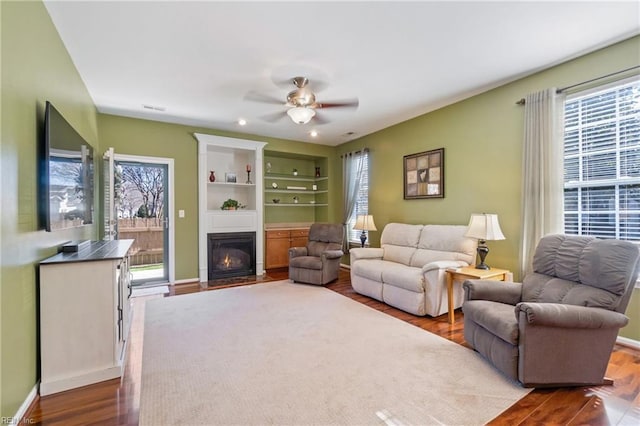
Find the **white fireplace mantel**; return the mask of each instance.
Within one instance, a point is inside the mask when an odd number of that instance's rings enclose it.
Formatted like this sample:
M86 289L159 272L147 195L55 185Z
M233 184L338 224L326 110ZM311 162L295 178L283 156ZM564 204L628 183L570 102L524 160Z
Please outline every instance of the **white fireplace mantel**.
M198 233L199 249L199 277L201 282L206 282L208 278L207 251L207 233L256 232L256 275L264 275L263 164L263 150L266 143L262 142L195 133L198 144L199 229ZM236 199L247 207L235 211L221 210L221 203L228 198ZM246 165L251 167L251 183L247 183ZM209 179L210 171L215 171L216 181L212 183ZM236 182L229 182L231 173L235 175Z

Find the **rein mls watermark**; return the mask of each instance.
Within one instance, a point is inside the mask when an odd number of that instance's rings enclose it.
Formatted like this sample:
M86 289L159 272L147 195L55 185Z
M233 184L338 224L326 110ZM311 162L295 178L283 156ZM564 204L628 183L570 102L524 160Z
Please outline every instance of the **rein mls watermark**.
M0 417L0 425L17 425L34 424L36 423L34 419L30 418L25 418L19 421L19 420L13 417Z

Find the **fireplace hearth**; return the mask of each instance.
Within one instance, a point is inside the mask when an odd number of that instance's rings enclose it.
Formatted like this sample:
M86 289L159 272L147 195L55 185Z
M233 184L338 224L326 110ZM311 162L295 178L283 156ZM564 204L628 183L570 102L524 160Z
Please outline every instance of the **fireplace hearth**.
M215 280L225 278L255 275L256 271L256 251L255 232L239 232L235 233L208 233L208 280Z

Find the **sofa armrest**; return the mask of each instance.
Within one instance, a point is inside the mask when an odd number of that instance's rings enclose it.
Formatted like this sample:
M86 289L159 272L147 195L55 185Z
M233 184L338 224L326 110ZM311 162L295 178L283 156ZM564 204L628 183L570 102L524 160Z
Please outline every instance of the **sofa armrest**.
M307 256L307 248L305 247L291 247L293 248L289 248L289 259L301 256Z
M322 252L321 257L324 259L332 259L341 258L344 254L342 250L326 250Z
M506 282L490 280L467 280L462 284L465 291L465 296L464 300L487 300L506 304L515 305L521 301L522 287L521 283Z
M442 269L457 268L468 266L467 262L461 261L444 260L440 261L436 261L425 264L422 268L422 274L432 270Z
M352 263L358 260L365 259L382 259L384 252L382 248L354 248L349 250L350 257L351 263Z
M624 314L600 308L570 305L554 303L543 303L523 302L517 304L515 308L516 317L520 317L519 313L523 313L528 324L532 325L565 328L596 329L619 328L626 326L629 320Z

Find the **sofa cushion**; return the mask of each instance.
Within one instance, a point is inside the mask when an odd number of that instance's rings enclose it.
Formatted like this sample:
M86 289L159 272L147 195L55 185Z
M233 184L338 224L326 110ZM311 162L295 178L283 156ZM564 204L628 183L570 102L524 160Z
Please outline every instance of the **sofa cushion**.
M381 238L381 246L384 250L383 259L391 262L395 262L406 265L409 265L415 251L423 225L414 225L394 223L390 223L385 226Z
M382 281L385 286L388 285L419 293L424 293L424 278L421 269L393 263L388 263L382 272Z
M342 247L342 245L337 243L325 242L313 241L309 241L307 244L308 255L311 256L317 256L317 257L321 256L324 251L331 250L340 250Z
M458 252L454 252L420 249L416 249L411 259L410 266L416 267L420 268L429 263L440 261L461 261L466 264L470 264L468 256Z
M399 246L388 244L382 244L383 252L383 260L390 262L397 263L403 265L409 265L414 254L417 249L413 247Z
M474 263L476 251L476 244L475 240L465 237L467 226L457 225L425 225L422 230L420 236L417 246L418 250L414 254L410 263L411 266L420 267L431 262L441 260L447 260L462 261L468 264Z
M362 259L352 265L351 270L352 274L358 276L362 277L378 282L382 283L382 272L387 266L388 268L389 263L379 259Z
M344 227L340 225L329 223L315 223L310 226L308 239L311 241L315 241L331 243L335 243L342 244L343 237L344 233Z
M603 289L617 295L623 295L627 284L634 274L636 266L637 248L625 242L614 240L598 240L592 237L580 237L561 235L549 235L540 240L533 258L533 270L538 273L556 277L564 280L577 282L586 285Z
M597 307L612 310L616 308L619 302L619 296L605 290L550 276L537 273L530 273L525 278L522 291L522 301L527 302L552 303L560 303L580 306Z
M423 225L415 225L396 223L390 223L385 226L381 236L381 245L388 244L399 246L411 247L416 248L417 246Z
M290 259L289 267L308 269L318 270L322 270L323 265L321 257L311 256L301 256L295 257Z
M519 335L518 322L513 305L504 304L485 300L466 300L462 306L465 322L471 321L485 329L491 334L499 337L499 338L512 345L517 345Z

